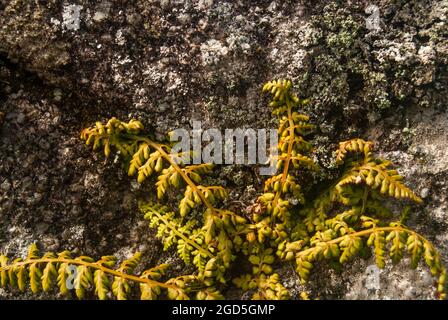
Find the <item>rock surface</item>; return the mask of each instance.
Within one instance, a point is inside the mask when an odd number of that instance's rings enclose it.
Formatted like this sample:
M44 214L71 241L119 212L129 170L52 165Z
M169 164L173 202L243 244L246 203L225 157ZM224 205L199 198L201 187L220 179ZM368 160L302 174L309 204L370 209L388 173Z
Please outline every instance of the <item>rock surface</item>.
M107 160L87 149L79 140L79 131L97 120L115 116L123 119L138 118L159 137L176 128L190 128L194 119L202 121L203 128L275 127L260 88L264 82L279 77L292 79L301 95L313 101L307 112L320 129L313 139L323 166L331 166L331 153L338 141L358 136L375 141L383 156L395 162L412 187L423 197L426 203L413 209L412 225L433 240L447 263L448 253L447 199L448 183L447 159L448 115L446 100L448 89L448 3L442 0L406 1L225 1L209 0L109 1L63 0L42 1L0 0L0 221L0 249L9 255L20 256L31 242L37 241L48 250L71 249L87 255L116 254L123 257L140 249L150 263L175 259L172 253L161 254L160 244L148 229L136 207L136 188L122 171L119 161ZM412 271L403 264L381 271L379 285L368 285L372 261L359 261L337 274L323 268L315 271L308 288L312 296L321 298L424 299L433 297L432 285L425 270ZM234 196L247 204L261 186L253 170L239 166L224 167L220 179L234 190ZM285 271L285 286L296 287L296 276ZM24 296L0 291L0 298L19 298Z

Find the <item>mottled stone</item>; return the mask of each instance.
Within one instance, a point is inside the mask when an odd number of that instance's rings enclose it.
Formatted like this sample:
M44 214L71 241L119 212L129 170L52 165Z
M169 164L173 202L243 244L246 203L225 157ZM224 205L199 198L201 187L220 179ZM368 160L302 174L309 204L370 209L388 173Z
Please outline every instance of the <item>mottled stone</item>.
M113 116L125 119L139 118L156 137L163 138L168 131L182 127L190 128L193 120L201 120L204 128L274 128L275 124L260 89L265 81L279 77L292 79L300 96L310 98L312 104L305 110L319 129L312 139L315 146L315 157L325 169L336 168L332 153L340 140L358 136L373 140L383 156L392 160L413 189L424 198L424 204L413 208L411 225L430 237L441 251L443 261L447 262L448 160L446 142L448 123L446 101L448 87L446 69L448 58L447 27L448 5L442 0L407 1L375 1L380 13L379 25L369 29L365 1L215 1L211 0L109 1L28 1L10 0L0 4L0 115L0 182L1 250L10 255L25 256L27 246L36 241L51 250L67 249L97 257L114 253L123 258L140 249L150 261L173 262L173 270L181 271L184 267L172 252L164 253L137 209L137 195L151 193L146 185L139 185L124 174L118 157L107 160L87 149L79 140L79 132L84 127ZM298 286L297 277L290 269L281 271L284 282L296 298L299 290L306 289L313 298L424 299L433 297L432 279L424 269L410 270L405 263L380 271L380 285L371 285L368 271L373 261L357 260L339 273L318 265L307 287ZM229 166L218 169L217 181L231 189L231 204L241 210L255 199L263 184L250 167ZM0 291L0 297L16 298L17 294Z

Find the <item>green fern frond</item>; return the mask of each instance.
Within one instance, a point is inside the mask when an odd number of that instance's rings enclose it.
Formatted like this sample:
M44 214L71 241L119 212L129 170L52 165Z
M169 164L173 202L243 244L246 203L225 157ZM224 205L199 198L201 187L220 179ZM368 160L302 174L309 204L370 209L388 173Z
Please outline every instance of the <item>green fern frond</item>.
M289 292L283 285L280 281L280 278L278 274L273 274L267 277L265 274L261 274L257 280L258 284L258 288L257 292L253 295L252 299L257 300L285 300L290 298Z
M305 202L303 191L295 176L290 173L291 169L300 169L305 168L309 170L317 171L318 167L311 158L306 155L312 149L310 144L303 137L315 128L309 122L309 117L297 112L297 108L306 104L306 101L300 100L292 91L292 83L288 80L275 80L266 84L263 88L263 92L269 92L274 96L270 106L274 109L273 114L279 117L279 144L278 142L279 155L277 158L277 169L281 169L281 173L270 178L265 183L264 194L257 199L264 209L264 216L269 216L269 218L264 218L258 214L254 215L253 219L257 222L257 227L258 241L263 243L267 238L279 244L286 238L289 227L284 227L290 225L291 212L293 206L288 198L291 197L298 200L301 205Z
M273 100L269 106L276 107L281 103L288 99L292 98L293 97L289 94L292 87L292 82L289 80L272 80L274 81L267 82L263 87L263 92L269 92L273 95Z
M351 233L340 237L325 241L327 246L338 244L340 250L339 263L346 263L358 255L364 244L374 247L377 263L380 268L384 267L386 244L390 242L390 255L392 262L396 263L402 259L406 246L411 254L412 266L416 267L422 257L423 252L425 263L430 269L433 276L438 277L438 283L437 290L439 297L445 298L446 272L440 260L440 255L429 241L417 233L405 227L398 223L392 223L387 227L374 227L364 230ZM319 253L322 249L322 242L315 242L312 246L296 253L296 259L297 271L302 280L307 280L313 266L311 261L326 258L335 258L337 250L334 255L320 255Z
M177 250L186 264L189 264L191 260L190 255L199 255L211 258L214 256L213 254L205 244L203 231L199 228L195 228L195 221L183 225L180 220L174 217L174 213L169 211L167 207L158 205L140 204L140 205L140 210L144 213L144 217L146 220L150 220L150 226L158 228L157 236L163 240L164 244L164 249L166 250L174 244L178 245ZM194 239L189 238L194 234Z
M131 258L122 262L119 268L114 269L117 259L112 256L105 256L97 261L89 257L83 256L73 258L67 250L59 254L47 253L40 257L36 244L31 244L26 260L16 259L11 264L6 256L0 254L0 265L1 287L18 287L20 291L25 291L28 285L34 294L42 290L46 292L57 286L61 294L68 295L72 289L80 300L85 298L88 291L92 291L100 299L107 299L111 292L117 299L124 300L131 294L133 283L140 284L141 298L155 297L161 294L161 289L165 290L169 297L168 290L175 290L182 293L182 296L188 296L188 292L197 292L183 287L178 287L171 281L162 282L158 281L163 275L167 265L163 265L144 271L139 275L134 275L134 270L140 261L140 254L136 254Z
M339 148L336 153L336 162L340 164L343 163L348 154L363 154L366 162L371 159L372 155L372 151L374 146L371 141L366 141L362 139L357 138L353 139L339 143Z
M398 199L403 198L407 198L416 202L421 203L422 201L419 197L401 182L403 179L396 170L392 170L388 168L392 163L386 160L375 158L372 153L373 144L360 139L354 139L342 143L338 151L337 160L341 163L345 163L349 168L344 176L335 187L339 190L342 190L344 186L352 184L358 185L363 183L375 190L378 190L381 194L390 196ZM360 153L365 153L362 160L352 159L347 161L346 156L347 152L351 152L355 154Z
M162 198L168 186L179 187L181 178L185 183L186 187L191 189L191 192L196 194L199 202L205 205L209 210L214 210L213 206L194 181L200 181L200 174L209 172L212 169L210 164L199 166L195 165L182 168L182 164L177 163L174 159L177 156L171 154L171 148L167 145L158 143L150 139L142 134L144 129L143 125L138 120L132 120L127 123L112 117L105 125L98 121L94 127L83 129L80 137L89 145L93 143L93 150L104 145L106 158L110 155L111 147L114 147L123 154L129 162L128 167L128 174L132 176L138 172L138 182L142 182L154 173L159 173L157 185L158 197ZM183 202L182 213L186 214L192 206L186 206ZM163 168L166 162L168 168Z

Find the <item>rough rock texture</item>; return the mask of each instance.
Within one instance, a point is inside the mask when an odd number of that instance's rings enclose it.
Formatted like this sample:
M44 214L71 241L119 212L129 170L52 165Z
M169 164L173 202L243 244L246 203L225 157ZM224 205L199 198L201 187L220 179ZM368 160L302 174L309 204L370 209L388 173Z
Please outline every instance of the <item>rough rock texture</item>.
M401 172L426 203L414 208L413 226L432 239L447 262L448 248L447 203L448 115L446 105L448 90L448 3L442 0L410 1L227 1L205 0L115 1L58 0L42 1L0 0L0 222L0 249L10 255L23 255L26 247L35 240L48 250L72 249L88 255L113 254L125 256L140 249L150 263L177 259L170 253L164 254L136 209L136 196L141 190L124 175L118 160L105 161L85 148L79 140L79 130L99 119L115 116L125 119L138 117L160 137L172 129L191 126L193 120L201 120L204 128L275 127L259 88L266 81L280 76L292 79L301 95L312 99L308 112L320 129L313 138L322 166L332 167L331 152L339 140L359 136L376 141L382 154L399 165ZM432 298L431 280L425 270L412 271L403 264L381 271L380 286L368 285L372 261L358 261L338 274L323 267L316 270L308 288L313 296L323 298ZM253 169L231 166L222 169L218 179L234 190L232 196L247 205L261 187ZM364 11L372 4L379 9L380 25L369 26L374 11ZM296 288L296 276L285 269L285 286ZM16 298L21 296L0 291L0 297Z

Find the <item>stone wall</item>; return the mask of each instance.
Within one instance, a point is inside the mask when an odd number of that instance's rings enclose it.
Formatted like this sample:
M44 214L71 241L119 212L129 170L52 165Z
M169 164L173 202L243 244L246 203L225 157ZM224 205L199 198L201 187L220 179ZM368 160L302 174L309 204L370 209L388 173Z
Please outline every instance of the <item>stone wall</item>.
M115 116L125 119L138 118L160 139L171 129L191 126L193 120L201 120L204 128L274 127L266 101L259 91L263 82L280 77L293 79L299 95L312 99L307 112L319 128L313 139L322 166L332 168L331 153L338 141L358 136L375 141L382 155L395 161L411 186L424 198L425 204L414 208L411 224L435 242L446 262L448 253L447 197L448 185L447 111L448 3L442 0L406 1L228 1L206 0L115 1L57 0L44 1L0 0L0 110L2 114L0 139L0 249L10 255L21 255L30 243L36 241L49 250L68 249L91 255L114 254L125 256L140 249L149 263L172 261L180 270L182 264L173 252L161 253L161 247L136 209L136 196L149 190L130 182L117 160L105 161L87 149L79 140L79 131L97 120ZM324 298L432 298L431 279L424 269L413 271L401 265L381 271L380 288L366 289L370 261L358 261L337 274L324 266L316 270L309 285L312 295ZM252 167L227 166L215 178L233 190L232 194L242 208L255 198L261 185ZM296 288L297 276L284 269L286 286ZM19 298L23 296L0 289L0 298ZM380 21L373 20L378 9Z

